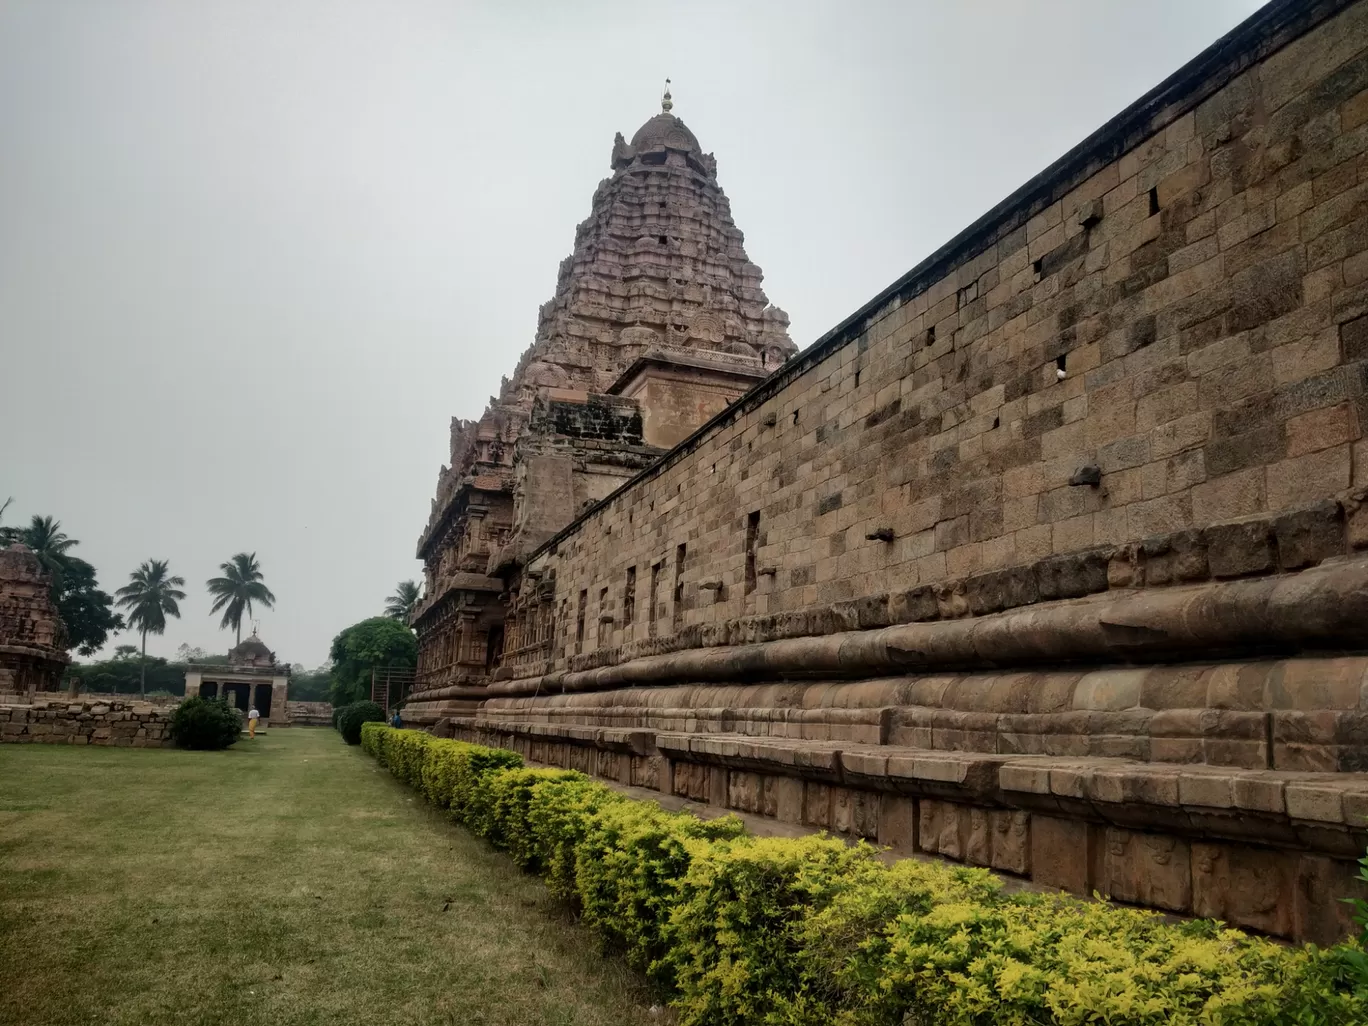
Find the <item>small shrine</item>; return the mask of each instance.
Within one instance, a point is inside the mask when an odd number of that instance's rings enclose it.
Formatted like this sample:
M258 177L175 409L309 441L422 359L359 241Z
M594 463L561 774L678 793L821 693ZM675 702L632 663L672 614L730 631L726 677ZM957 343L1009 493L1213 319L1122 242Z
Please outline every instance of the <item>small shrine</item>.
M185 674L185 695L209 698L221 698L245 714L254 706L260 714L259 728L289 725L286 703L288 682L288 668L278 663L274 654L260 639L255 631L230 651L227 665L202 664L188 667Z

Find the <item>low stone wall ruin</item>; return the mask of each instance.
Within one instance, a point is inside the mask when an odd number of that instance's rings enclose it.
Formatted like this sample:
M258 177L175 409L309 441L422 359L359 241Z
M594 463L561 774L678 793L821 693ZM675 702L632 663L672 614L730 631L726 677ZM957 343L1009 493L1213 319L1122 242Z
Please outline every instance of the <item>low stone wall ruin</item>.
M23 743L93 745L120 747L171 747L173 743L169 735L170 712L141 702L40 701L32 704L0 705L0 743Z
M331 726L332 720L332 704L327 702L286 701L286 713L288 725L297 726Z

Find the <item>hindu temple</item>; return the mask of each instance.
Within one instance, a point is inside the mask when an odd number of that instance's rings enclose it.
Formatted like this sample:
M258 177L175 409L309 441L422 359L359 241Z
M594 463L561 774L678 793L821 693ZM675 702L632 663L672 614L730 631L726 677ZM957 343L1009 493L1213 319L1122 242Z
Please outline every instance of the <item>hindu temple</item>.
M185 695L222 699L245 714L254 706L261 714L260 727L289 725L290 719L287 708L288 667L277 662L276 656L259 637L255 631L229 651L227 664L190 664L185 673Z
M417 549L425 564L425 598L412 619L420 638L418 692L480 681L502 666L540 659L550 651L551 607L534 587L515 606L506 602L503 579L560 529L702 426L795 353L785 313L767 301L760 268L750 262L717 177L717 162L679 117L667 88L659 111L627 141L618 133L610 153L611 176L598 184L589 216L577 229L573 252L560 266L554 297L541 308L536 337L478 421L452 420L449 464L440 471L430 517Z
M627 142L621 135L529 348L479 421L456 422L420 548L428 596L416 613L421 668L405 721L636 787L998 872L1027 887L1065 890L1319 943L1345 937L1368 818L1368 0L1274 0L1051 164L795 356L783 313L769 305L717 181L717 163L666 104Z

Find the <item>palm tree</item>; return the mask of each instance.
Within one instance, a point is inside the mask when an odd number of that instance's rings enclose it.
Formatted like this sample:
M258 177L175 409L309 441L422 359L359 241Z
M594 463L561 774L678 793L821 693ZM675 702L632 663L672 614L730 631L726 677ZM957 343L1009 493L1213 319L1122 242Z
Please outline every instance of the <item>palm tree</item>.
M244 613L251 618L254 601L269 609L273 607L275 596L266 586L255 553L241 552L219 567L224 576L212 578L207 581L208 590L214 599L210 614L225 610L219 628L233 627L237 633L237 642L241 643L241 623Z
M145 562L130 575L130 583L117 591L118 605L130 609L127 619L128 626L142 633L142 661L140 679L140 695L145 697L146 657L146 638L148 633L161 634L165 631L167 614L179 618L177 601L186 597L185 592L178 589L186 583L182 577L169 575L167 561L153 559Z
M79 544L77 540L71 538L61 531L61 523L50 516L33 515L28 526L15 530L14 537L34 552L47 571L51 572L56 587L63 572L68 569L74 557L68 555L70 549Z
M384 612L386 616L408 623L411 615L420 597L420 588L413 579L399 582L394 593L387 599Z

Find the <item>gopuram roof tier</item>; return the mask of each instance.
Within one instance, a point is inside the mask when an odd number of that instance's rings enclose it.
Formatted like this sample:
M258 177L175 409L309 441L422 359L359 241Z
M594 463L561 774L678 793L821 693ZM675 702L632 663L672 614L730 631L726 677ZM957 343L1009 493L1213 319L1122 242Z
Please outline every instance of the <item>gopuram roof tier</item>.
M671 110L673 103L667 90L661 112L644 123L628 143L619 132L611 152L612 173L595 190L590 214L577 228L573 252L560 265L554 297L541 307L536 336L478 421L452 420L451 464L441 470L429 522L418 544L420 557L440 535L463 485L479 480L482 489L497 483L511 490L515 442L527 424L535 398L550 389L606 394L626 370L647 356L680 361L702 355L727 366L746 368L758 379L797 352L788 334L789 316L770 303L762 288L762 270L748 258L728 201L717 181L715 157L703 151L695 135Z

